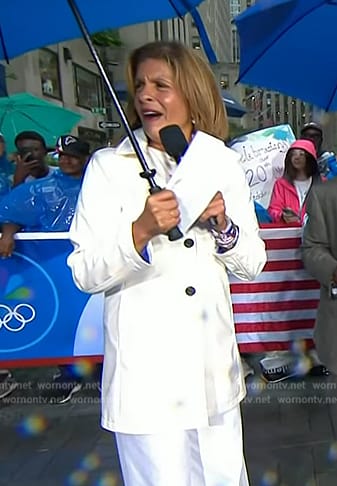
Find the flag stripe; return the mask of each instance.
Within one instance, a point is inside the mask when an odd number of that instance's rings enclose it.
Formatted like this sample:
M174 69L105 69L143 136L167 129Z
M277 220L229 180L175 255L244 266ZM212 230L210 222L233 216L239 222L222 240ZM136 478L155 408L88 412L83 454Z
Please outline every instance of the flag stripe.
M268 250L293 249L298 248L301 242L300 238L283 238L285 239L279 238L281 239L273 239L265 240L266 248ZM263 233L261 235L263 238Z
M289 342L284 342L273 341L269 342L244 342L239 345L241 353L264 353L270 351L283 351L289 349ZM311 349L314 345L312 339L301 339L305 349Z
M282 294L282 292L286 292L284 289L284 282L280 281L281 282L273 282L259 283L255 282L249 283L236 283L231 285L233 300L237 295L246 294L250 294L255 295L258 293L274 292L278 292L280 297ZM287 291L294 290L304 291L309 290L316 290L319 296L319 286L318 282L311 280L301 280L297 281L287 281Z
M248 322L252 323L252 330L254 330L254 323L258 323L268 321L277 322L290 320L311 319L315 320L316 316L316 309L303 309L301 310L284 310L281 312L262 312L258 313L254 312L250 312L246 313L242 312L238 313L234 313L234 319L236 323L244 322Z
M293 343L296 340L312 338L313 333L312 329L295 329L291 331L262 332L257 333L249 332L249 342L268 342L273 341ZM238 343L246 342L245 334L238 334L237 339Z
M298 227L282 228L260 228L260 235L265 241L267 252L267 263L263 271L254 282L244 282L232 276L230 280L237 339L241 352L259 352L291 348L293 341L302 340L306 342L308 346L312 346L312 337L319 299L319 283L312 278L303 267L300 249L302 229Z
M303 265L302 261L293 259L295 260L284 260L272 261L268 261L265 266L264 269L265 272L269 271L273 271L272 272L281 270L283 270L281 271L302 269Z
M314 323L314 319L305 319L301 320L290 320L286 321L270 322L266 321L262 323L255 323L254 328L255 333L262 332L288 331L303 329L311 329ZM236 328L236 332L242 334L251 332L251 323L243 323L237 323Z
M284 311L289 311L307 309L317 309L317 300L313 300L303 301L299 300L287 301L283 301L279 300L276 302L253 302L234 304L233 307L234 313L241 313L239 314L250 312L254 313L271 312L276 312L281 313Z
M294 290L288 289L290 290L279 292L266 292L254 293L248 292L244 294L240 293L232 293L232 300L233 304L241 304L250 303L254 306L254 303L260 303L264 302L267 303L274 302L299 301L303 301L314 300L316 307L319 299L319 291L316 289ZM305 301L302 305L306 306Z

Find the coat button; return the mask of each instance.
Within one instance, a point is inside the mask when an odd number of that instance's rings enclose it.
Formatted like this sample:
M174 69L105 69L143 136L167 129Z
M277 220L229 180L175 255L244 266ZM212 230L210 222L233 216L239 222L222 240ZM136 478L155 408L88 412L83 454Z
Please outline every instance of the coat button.
M185 292L188 296L192 296L196 293L196 289L192 286L188 286L185 290Z
M193 239L189 238L188 238L184 240L184 245L186 248L190 248L194 246L194 242Z

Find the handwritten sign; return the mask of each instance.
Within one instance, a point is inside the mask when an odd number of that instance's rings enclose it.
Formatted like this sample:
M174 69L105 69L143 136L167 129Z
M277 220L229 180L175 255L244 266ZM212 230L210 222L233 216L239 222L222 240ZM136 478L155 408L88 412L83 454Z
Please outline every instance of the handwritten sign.
M275 180L283 174L285 156L289 147L295 140L295 136L291 128L288 124L265 128L239 137L232 140L230 144L231 148L240 153L242 162L251 191L253 199L266 208L268 207L272 190Z

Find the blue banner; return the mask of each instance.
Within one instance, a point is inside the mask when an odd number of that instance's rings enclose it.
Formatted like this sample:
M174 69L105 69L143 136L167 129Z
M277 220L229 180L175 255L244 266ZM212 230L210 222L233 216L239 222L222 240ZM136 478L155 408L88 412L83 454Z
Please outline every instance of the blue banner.
M102 323L103 295L91 296L80 291L74 285L70 270L66 263L66 259L72 248L66 233L47 234L20 234L16 244L16 249L12 257L1 260L0 269L0 361L41 361L69 358L78 356L99 355L103 352Z
M11 258L0 260L0 367L67 363L86 357L91 360L101 361L103 352L103 314L104 294L89 295L78 290L73 283L71 272L66 262L67 257L73 249L66 233L17 234L16 250ZM309 280L302 268L298 266L279 278L269 270L267 264L264 272L253 282L243 282L231 276L230 279L238 344L241 352L257 352L287 349L293 341L311 339L317 309L312 307L312 300L303 300L303 293ZM298 247L301 236L301 228L274 228L260 229L261 236L265 241L279 239L290 240L287 259L298 261ZM292 300L298 304L297 318L298 322L306 321L308 326L299 328L290 313L281 309L289 289L289 277L299 281L303 280L303 289L299 288ZM271 281L278 281L279 290L272 293L272 301L267 299L272 309L261 313L260 306L264 298L263 293L259 292L260 299L256 300L256 286ZM275 315L275 329L269 329L267 335L264 326L265 322L270 320L270 312ZM319 283L312 280L313 299L319 300ZM250 328L247 328L247 312L251 315ZM281 340L279 329L280 321L284 327ZM242 305L246 305L246 310L242 310Z

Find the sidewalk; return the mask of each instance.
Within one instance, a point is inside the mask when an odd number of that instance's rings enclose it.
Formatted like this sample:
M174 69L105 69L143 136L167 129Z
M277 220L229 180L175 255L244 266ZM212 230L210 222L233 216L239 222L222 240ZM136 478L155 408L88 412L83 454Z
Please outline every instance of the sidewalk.
M250 381L250 392L243 405L243 412L246 454L248 469L252 486L337 486L337 447L336 436L337 414L337 397L336 382L329 382L329 377L313 378L307 377L303 380L289 380L273 384L268 384L261 392L261 382Z
M1 439L0 444L0 486L121 486L116 450L112 435L99 428L99 397L88 388L76 395L70 404L60 405L49 405L37 402L39 398L33 385L41 372L32 370L33 379L29 386L18 390L0 404ZM337 391L333 382L329 388L329 378L307 378L302 381L290 380L274 384L262 385L258 378L252 377L248 379L249 394L243 405L243 411L247 464L252 486L337 486L337 444L336 437L337 415ZM27 384L27 370L18 370L17 377L24 376Z

